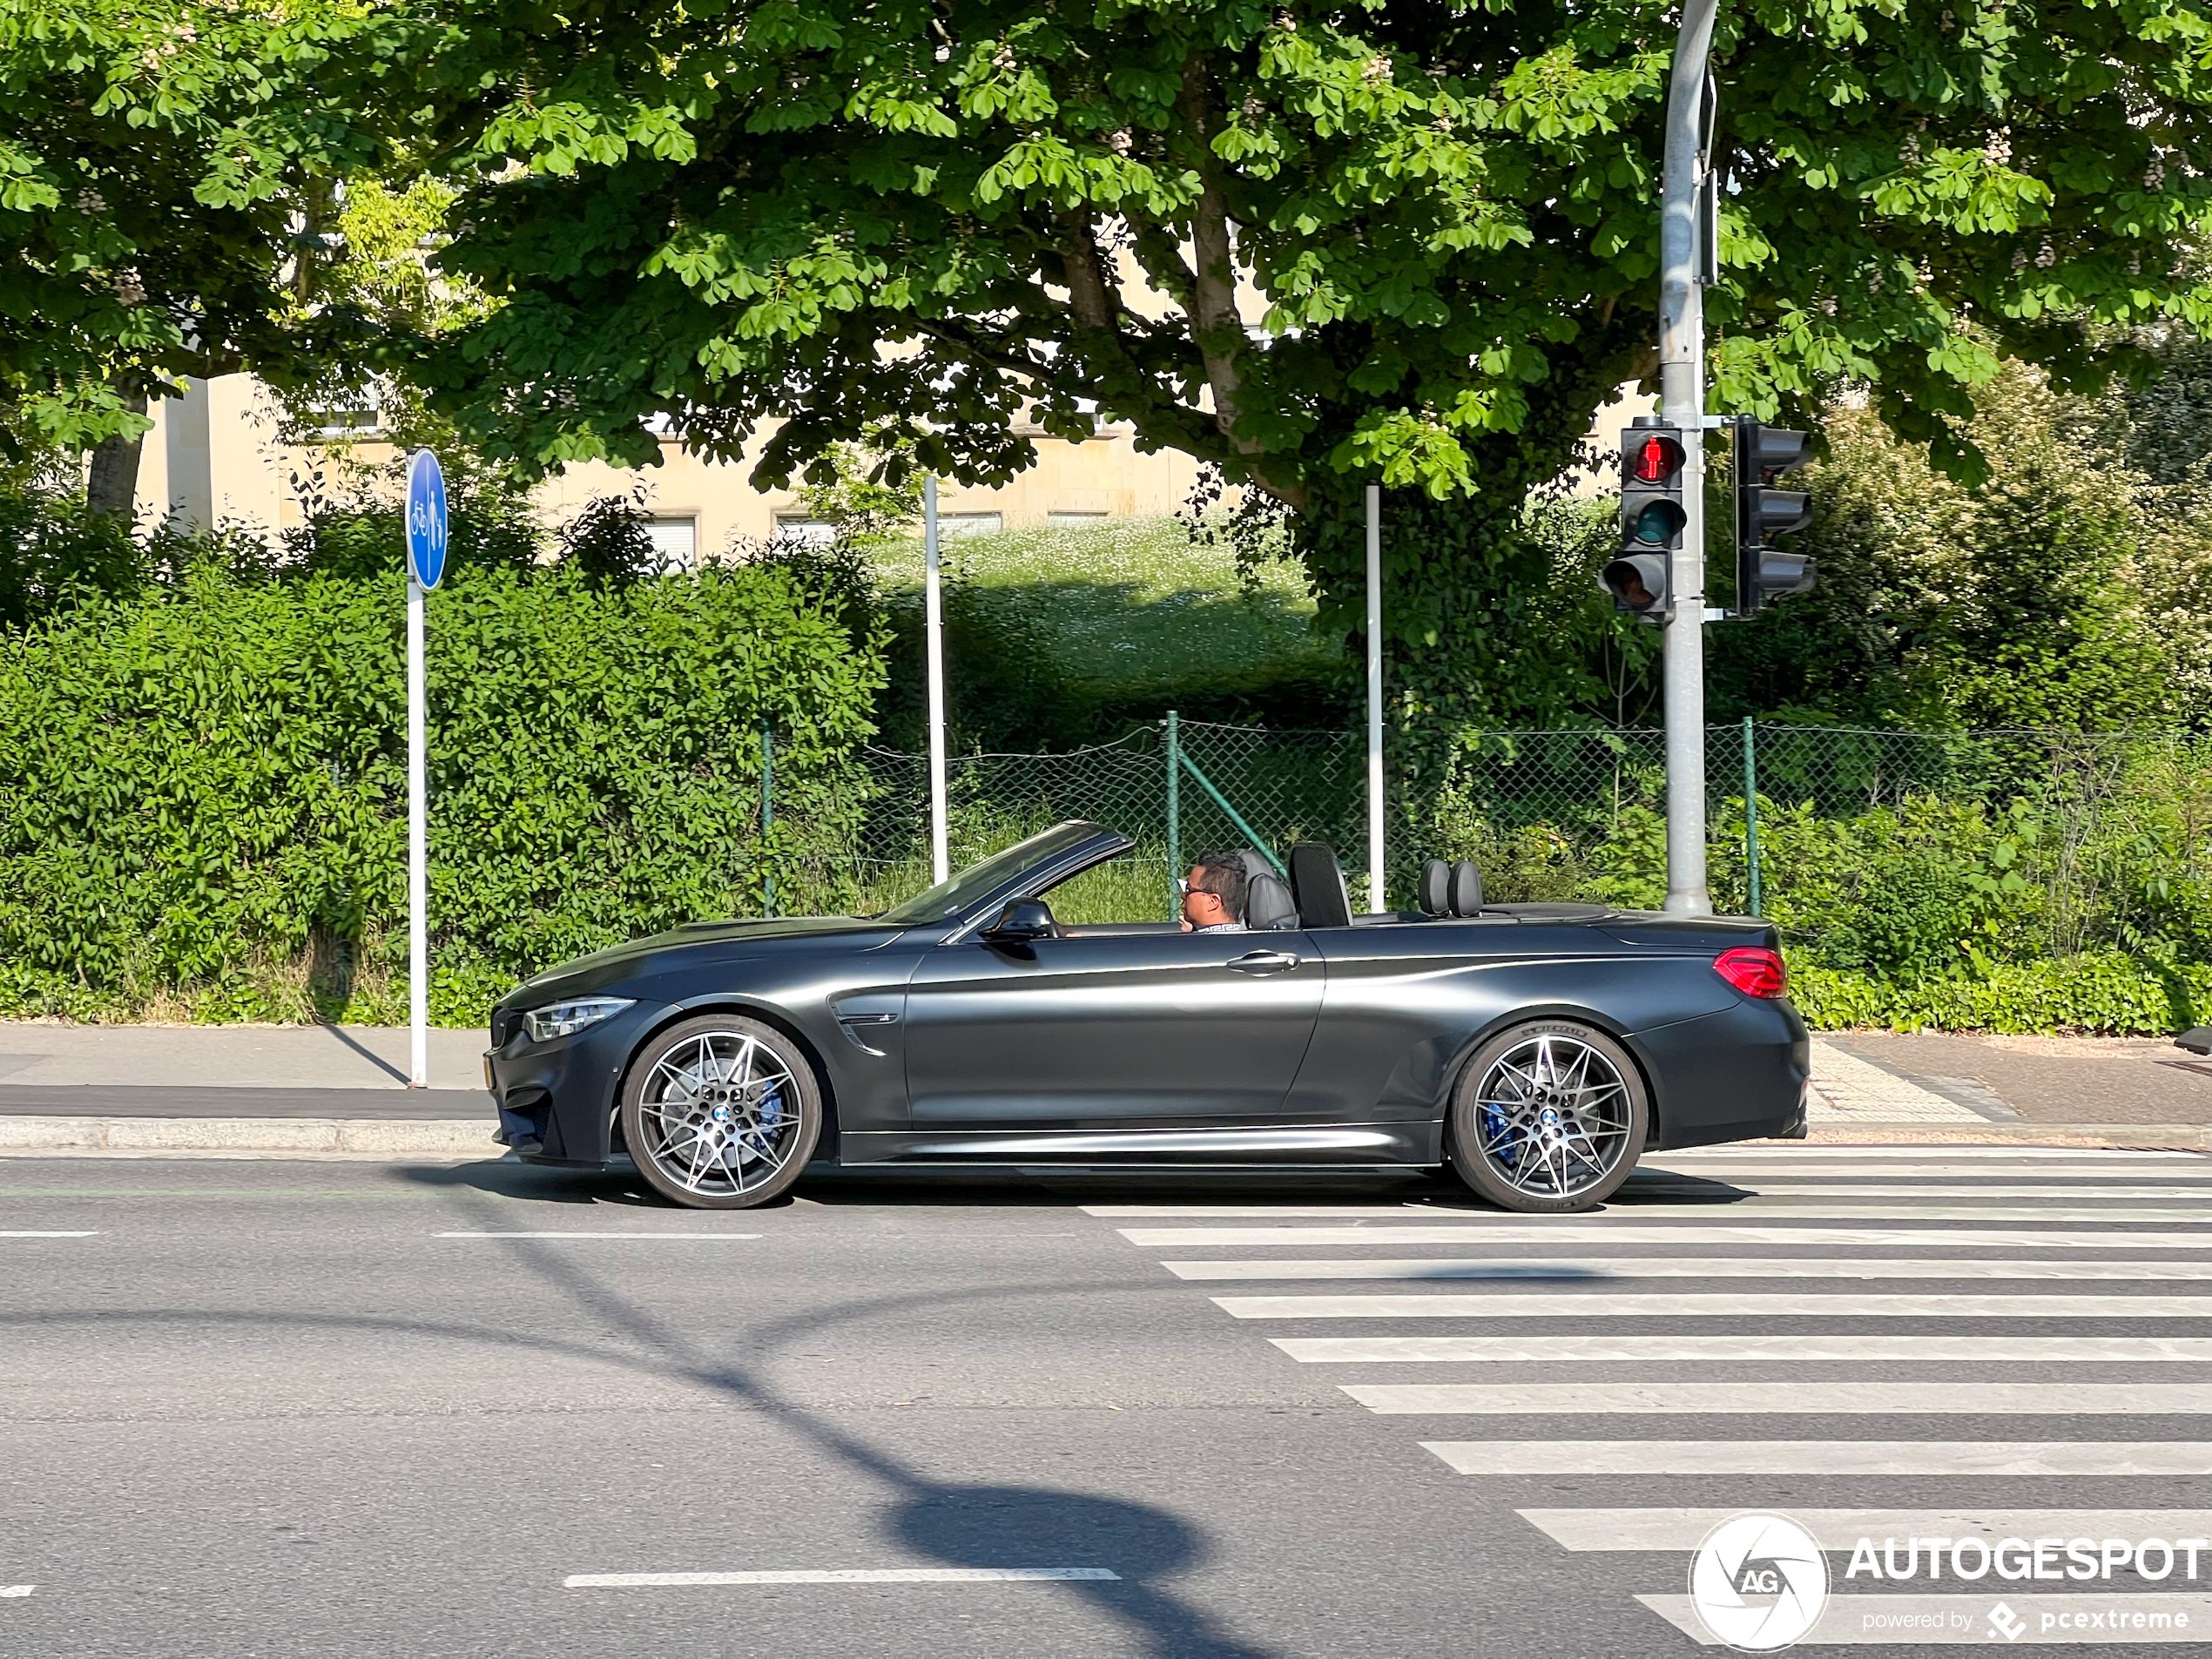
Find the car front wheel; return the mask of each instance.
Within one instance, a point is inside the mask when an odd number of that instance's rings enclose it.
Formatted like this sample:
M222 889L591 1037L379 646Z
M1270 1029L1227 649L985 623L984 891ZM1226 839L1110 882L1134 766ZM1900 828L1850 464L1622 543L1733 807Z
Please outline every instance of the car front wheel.
M705 1209L744 1209L780 1196L797 1180L819 1140L824 1116L819 1084L804 1055L780 1031L738 1015L711 1015L685 1021L658 1035L637 1056L624 1087L621 1109L624 1141L643 1177L656 1190L681 1205Z
M1455 1090L1450 1123L1450 1157L1457 1173L1480 1195L1503 1208L1526 1213L1570 1213L1594 1208L1617 1190L1634 1168L1648 1133L1649 1103L1641 1073L1622 1046L1606 1033L1578 1022L1552 1019L1525 1022L1485 1042L1468 1063Z

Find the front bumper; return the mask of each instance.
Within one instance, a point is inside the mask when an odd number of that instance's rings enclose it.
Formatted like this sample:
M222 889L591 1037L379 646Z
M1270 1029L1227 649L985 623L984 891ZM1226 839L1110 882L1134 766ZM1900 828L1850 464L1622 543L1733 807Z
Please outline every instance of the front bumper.
M498 1107L531 1122L544 1149L531 1162L595 1168L604 1167L613 1156L613 1119L620 1085L630 1058L647 1033L675 1010L664 1005L640 1002L568 1037L541 1043L529 1041L519 1019L511 1019L512 1034L485 1055L487 1086Z

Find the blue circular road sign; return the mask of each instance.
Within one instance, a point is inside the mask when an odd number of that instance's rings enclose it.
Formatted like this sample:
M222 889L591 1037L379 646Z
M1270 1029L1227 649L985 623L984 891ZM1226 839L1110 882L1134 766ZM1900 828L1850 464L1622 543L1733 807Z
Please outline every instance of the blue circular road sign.
M426 590L438 586L444 570L448 544L448 518L445 487L442 469L433 453L421 448L410 458L406 503L406 526L409 568L417 583Z

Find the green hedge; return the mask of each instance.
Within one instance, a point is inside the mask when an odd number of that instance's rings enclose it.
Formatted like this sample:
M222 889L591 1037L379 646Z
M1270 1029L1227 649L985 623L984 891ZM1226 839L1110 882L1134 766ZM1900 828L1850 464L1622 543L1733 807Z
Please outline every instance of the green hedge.
M2167 966L2114 953L2095 953L2030 963L1996 965L1984 978L1936 980L1917 984L1895 983L1860 971L1827 968L1791 954L1791 996L1802 1014L1815 1028L1878 1028L2030 1034L2074 1030L2122 1035L2164 1035L2201 1022L2212 1009L2212 967L2196 963Z
M392 1019L404 1010L404 676L401 580L324 575L260 580L204 563L169 586L98 597L0 640L0 1015ZM434 1018L472 1024L516 979L554 961L698 916L755 914L772 874L789 898L834 886L866 796L851 757L883 679L882 633L834 566L786 559L631 583L598 583L574 567L462 569L428 602ZM759 842L759 731L765 721L776 734L776 834Z

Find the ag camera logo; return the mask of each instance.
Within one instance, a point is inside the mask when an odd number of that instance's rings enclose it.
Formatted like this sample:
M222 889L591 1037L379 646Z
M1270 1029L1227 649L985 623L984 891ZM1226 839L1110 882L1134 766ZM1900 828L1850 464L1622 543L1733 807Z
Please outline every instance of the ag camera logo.
M1700 1621L1716 1641L1742 1651L1771 1653L1792 1645L1811 1630L1826 1606L1830 1592L1829 1564L1816 1538L1798 1522L1781 1515L1750 1512L1723 1521L1708 1534L1693 1556L1689 1574L1689 1597Z

